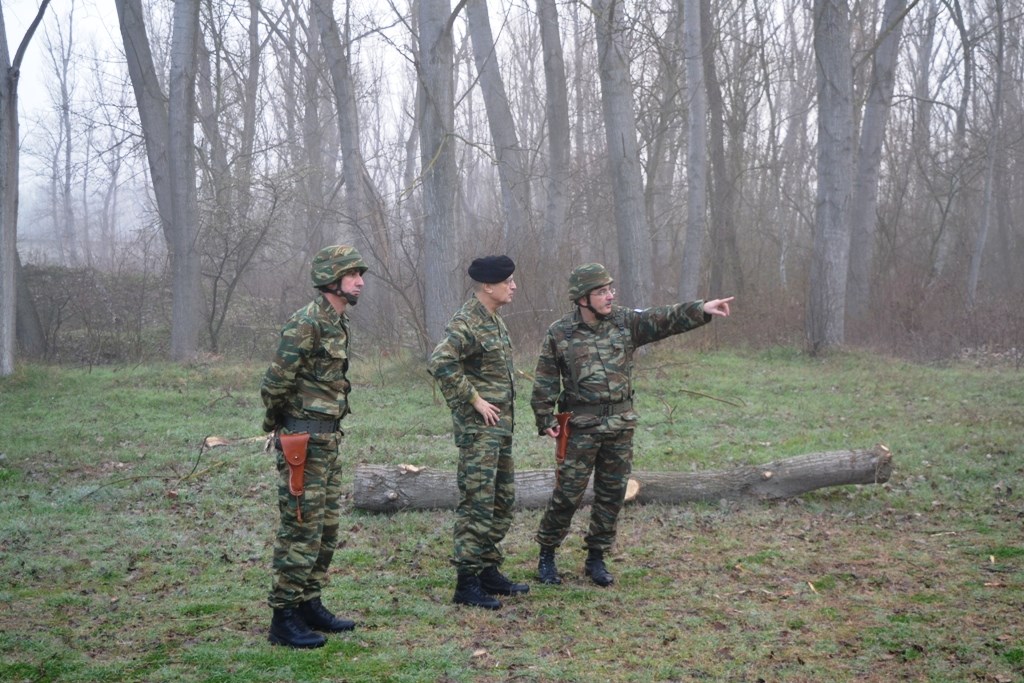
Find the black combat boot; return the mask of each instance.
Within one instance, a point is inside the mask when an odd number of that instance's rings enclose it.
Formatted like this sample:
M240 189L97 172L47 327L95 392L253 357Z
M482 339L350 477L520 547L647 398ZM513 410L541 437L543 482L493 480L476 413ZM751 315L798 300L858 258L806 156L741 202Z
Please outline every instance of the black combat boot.
M273 609L273 615L268 639L271 643L296 648L315 648L322 647L326 641L323 635L313 632L298 614L298 610L293 608Z
M545 584L562 584L561 578L558 575L555 560L555 548L552 546L541 546L538 563L538 576L541 582Z
M614 581L613 576L608 572L603 559L603 551L595 549L589 549L587 558L585 562L585 574L596 584L603 587L611 585Z
M479 576L481 589L486 593L492 595L504 595L508 596L529 593L529 585L520 583L513 583L495 567L491 566L484 569Z
M350 631L355 628L355 622L337 617L322 604L321 599L318 597L300 604L297 611L304 622L310 627L319 631L328 632L339 632Z
M475 574L460 572L457 577L457 586L453 599L453 603L496 610L503 606L500 601L482 591L479 576Z

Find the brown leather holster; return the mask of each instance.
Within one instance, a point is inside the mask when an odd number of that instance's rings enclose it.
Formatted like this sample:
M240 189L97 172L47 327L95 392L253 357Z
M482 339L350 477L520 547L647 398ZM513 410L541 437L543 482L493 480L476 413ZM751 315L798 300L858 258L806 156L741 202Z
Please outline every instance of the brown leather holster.
M297 520L302 523L301 500L304 490L304 472L307 454L307 448L310 437L310 433L296 433L294 434L280 434L279 438L283 454L289 469L289 492L297 498Z
M554 415L560 428L559 434L556 438L556 460L559 464L564 461L566 455L570 429L569 421L573 414L570 412L562 412Z

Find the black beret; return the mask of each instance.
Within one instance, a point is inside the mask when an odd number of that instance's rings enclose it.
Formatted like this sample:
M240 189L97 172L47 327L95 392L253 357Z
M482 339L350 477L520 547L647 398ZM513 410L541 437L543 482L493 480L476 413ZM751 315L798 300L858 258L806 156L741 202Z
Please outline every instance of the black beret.
M512 275L516 266L510 257L502 255L500 256L487 256L474 259L468 269L468 274L474 281L491 284L502 282Z

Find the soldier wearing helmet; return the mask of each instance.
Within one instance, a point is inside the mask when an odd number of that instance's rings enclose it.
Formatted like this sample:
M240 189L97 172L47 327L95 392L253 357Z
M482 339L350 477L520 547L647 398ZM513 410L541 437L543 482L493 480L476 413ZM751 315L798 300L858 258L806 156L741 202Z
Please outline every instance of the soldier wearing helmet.
M362 276L369 269L357 250L350 246L339 245L322 248L314 257L311 266L311 278L313 286L325 292L343 298L348 305L355 306L363 285Z
M615 540L618 519L632 466L632 443L637 417L631 376L634 350L643 345L702 326L716 316L728 316L733 297L633 310L614 305L616 293L610 273L600 263L589 263L574 268L569 277L568 293L575 306L573 311L550 325L540 350L531 402L539 433L555 438L568 436L563 458L558 462L556 483L535 537L539 545L538 578L545 584L561 584L555 561L555 551L567 535L573 515L581 503L592 473L594 493L589 530L584 539L588 552L583 571L598 586L609 586L614 580L603 559ZM569 413L566 436L554 414Z
M454 315L447 325L444 339L434 348L429 361L429 372L437 381L452 413L454 438L459 451L458 479L459 501L455 516L453 564L456 570L457 579L453 602L493 610L502 607L495 595L515 595L528 592L528 585L511 582L499 569L503 561L500 544L511 525L514 499L514 469L511 450L514 421L514 374L511 342L507 328L497 309L513 300L516 289L513 273L516 265L508 256L489 256L474 259L467 273L476 284L476 292Z
M269 635L270 643L299 648L315 648L326 644L322 632L352 631L355 622L337 617L323 605L321 598L332 556L339 540L339 520L341 501L340 423L349 410L349 321L346 308L356 305L364 285L363 274L369 269L357 250L350 246L338 245L322 248L312 259L311 280L317 293L311 302L293 314L283 327L275 356L261 383L261 396L266 409L262 428L273 435L277 452L277 468L280 479L278 502L280 518L273 559L273 584L267 601L273 612Z

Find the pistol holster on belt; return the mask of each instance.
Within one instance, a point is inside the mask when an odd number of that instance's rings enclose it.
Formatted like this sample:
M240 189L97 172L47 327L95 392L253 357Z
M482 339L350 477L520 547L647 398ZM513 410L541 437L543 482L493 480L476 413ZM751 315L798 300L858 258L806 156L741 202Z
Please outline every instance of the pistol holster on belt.
M570 428L569 421L573 414L570 412L563 412L554 414L560 429L559 435L556 438L556 460L559 464L564 461L566 456L568 440L570 433Z
M310 437L310 433L297 433L293 434L280 434L279 438L283 455L289 468L289 492L298 499L303 495L304 487L304 470L306 461L308 444ZM298 521L302 522L301 507L301 501L297 501L297 509Z

